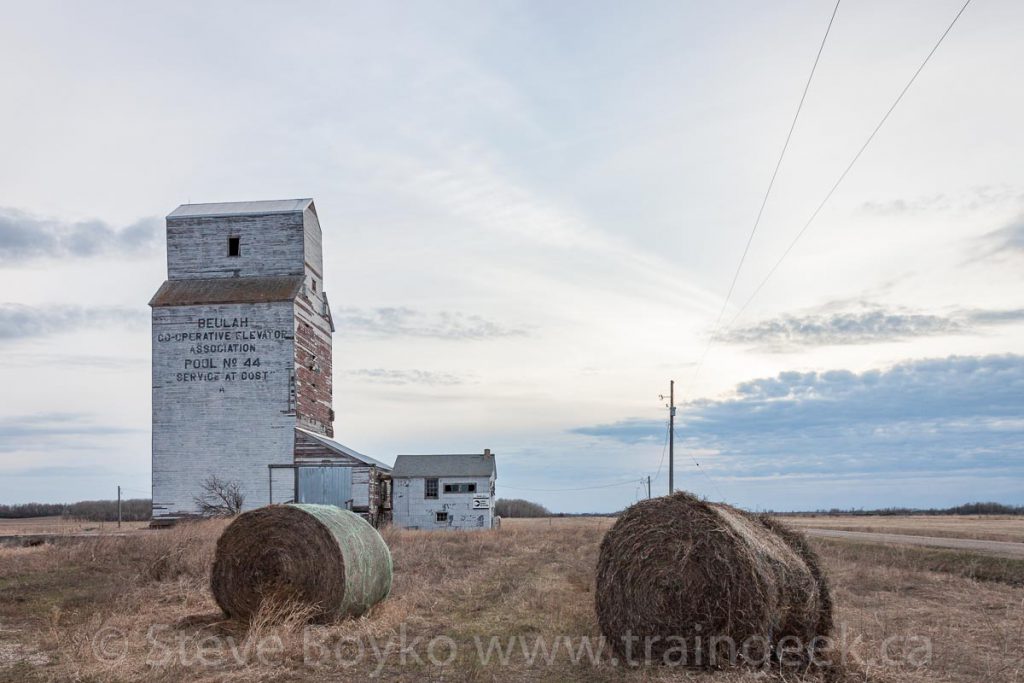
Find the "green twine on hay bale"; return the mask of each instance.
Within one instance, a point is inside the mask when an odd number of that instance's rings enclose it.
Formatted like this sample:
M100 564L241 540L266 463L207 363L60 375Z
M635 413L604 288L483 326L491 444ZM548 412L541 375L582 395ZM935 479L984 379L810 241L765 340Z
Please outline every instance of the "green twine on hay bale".
M335 506L307 504L290 504L265 507L242 514L231 523L218 540L210 586L217 603L229 617L248 619L258 611L264 599L270 598L312 608L312 620L321 622L344 617L361 615L389 595L394 571L390 552L380 533L359 515Z

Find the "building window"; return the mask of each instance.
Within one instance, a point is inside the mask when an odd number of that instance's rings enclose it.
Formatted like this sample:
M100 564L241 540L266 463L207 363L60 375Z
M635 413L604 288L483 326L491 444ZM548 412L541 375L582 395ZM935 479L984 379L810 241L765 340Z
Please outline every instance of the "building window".
M446 511L435 512L436 522L440 523L448 521L448 512Z
M425 498L432 498L436 499L438 496L438 478L429 478L425 480Z
M313 293L317 293L317 283L314 277L311 280L311 288Z
M236 257L240 256L240 237L228 237L228 257Z
M444 493L448 494L451 493L476 493L476 483L456 483L454 484L444 484Z

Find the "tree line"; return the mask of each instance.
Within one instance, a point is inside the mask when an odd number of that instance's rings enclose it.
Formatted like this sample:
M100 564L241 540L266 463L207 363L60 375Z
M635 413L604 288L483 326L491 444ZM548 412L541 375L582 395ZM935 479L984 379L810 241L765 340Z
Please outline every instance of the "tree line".
M546 517L551 516L550 511L540 504L521 499L498 499L495 503L495 509L494 511L497 516L510 518L517 517Z
M56 516L87 521L116 521L118 517L116 500L95 500L64 504L31 503L10 505L0 503L0 518L11 519L50 516ZM122 519L126 521L148 521L151 516L151 499L127 499L121 501Z
M868 510L862 509L844 509L836 508L806 512L776 513L768 511L772 514L777 514L835 516L875 516L942 515L1024 515L1024 506L1016 506L993 502L974 502L947 508L916 508L894 507Z

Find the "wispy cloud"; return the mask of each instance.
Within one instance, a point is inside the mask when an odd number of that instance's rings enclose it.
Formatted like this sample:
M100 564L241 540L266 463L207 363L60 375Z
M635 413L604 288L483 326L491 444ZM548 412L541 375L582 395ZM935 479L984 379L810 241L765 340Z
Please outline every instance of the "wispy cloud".
M466 381L462 376L454 374L412 369L404 370L375 368L371 369L360 369L347 371L346 375L372 383L395 385L407 385L414 384L438 386L449 386L462 384Z
M106 436L136 433L142 430L104 424L96 424L90 415L79 413L48 412L25 415L14 415L0 418L0 452L10 452L24 450L40 451L52 448L59 444L62 448L90 449L99 447L100 443L106 443Z
M986 248L986 255L990 256L997 255L1017 255L1024 254L1024 215L1004 227L991 232L981 238Z
M611 248L606 235L596 230L573 211L545 200L535 191L519 186L477 155L455 154L445 167L426 169L405 186L406 190L437 206L451 215L481 229L519 237L547 247L599 250Z
M55 465L51 466L42 466L17 469L4 470L4 476L36 478L69 477L81 478L85 477L108 476L111 472L110 468L103 466L64 466Z
M87 370L124 370L145 371L149 366L150 361L148 357L127 355L96 355L78 354L40 353L34 350L17 352L5 350L2 362L2 366L6 368L30 368L42 365L64 369ZM26 345L20 348L32 347Z
M526 331L522 328L508 327L480 316L446 311L431 313L419 311L405 307L384 307L375 309L341 308L333 314L338 329L350 334L385 337L416 337L461 340L477 340L525 335Z
M678 418L678 442L686 450L708 453L701 464L731 476L760 478L786 476L916 473L922 476L969 471L974 476L1024 477L1024 372L1024 355L956 357L906 362L888 369L856 373L843 370L804 373L790 372L739 384L733 399L696 401L683 407ZM664 440L664 422L634 419L576 429L574 433L626 443L655 442Z
M977 187L965 192L955 193L938 193L926 196L867 201L860 205L860 211L876 215L897 215L935 211L972 210L1001 205L1011 205L1024 199L1024 191L1018 188L1003 185Z
M120 327L140 324L148 319L147 310L123 307L88 307L64 305L44 306L31 306L19 304L7 303L0 305L0 342L44 336L76 329L112 326Z
M752 345L767 351L778 352L807 347L834 345L857 345L898 341L919 337L972 333L983 327L1024 322L1024 309L997 310L971 309L945 314L936 314L868 305L856 310L832 311L833 306L828 305L817 310L798 315L787 315L727 330L718 337L723 343Z
M85 257L107 254L136 254L154 250L159 244L161 224L158 218L145 218L123 228L117 228L103 221L96 220L90 221L66 222L38 217L13 208L0 207L0 265L31 259L68 256Z

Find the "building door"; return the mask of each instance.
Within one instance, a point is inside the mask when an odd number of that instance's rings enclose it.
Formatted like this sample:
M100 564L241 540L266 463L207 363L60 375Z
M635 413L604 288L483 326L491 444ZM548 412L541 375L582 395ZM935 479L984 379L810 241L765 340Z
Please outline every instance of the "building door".
M403 526L408 526L409 522L409 479L392 479L392 501L394 520L396 523L400 521Z
M303 466L297 468L298 476L298 502L333 505L347 509L352 509L352 467L309 467Z

